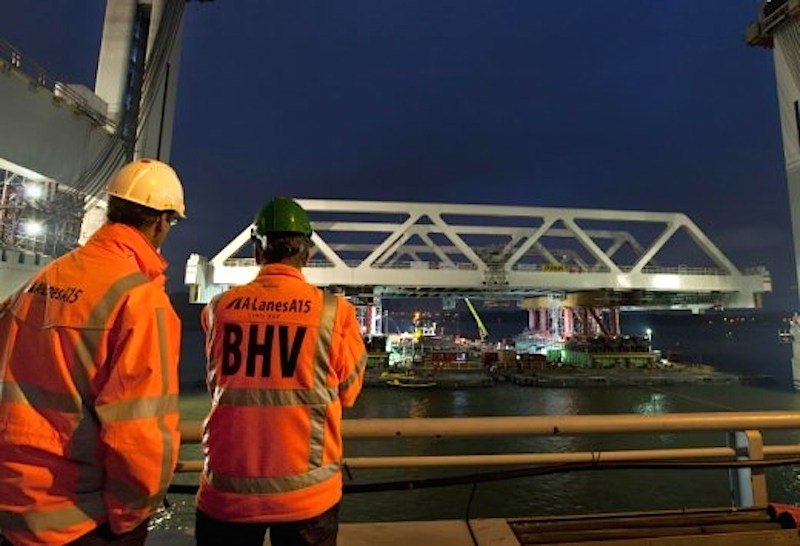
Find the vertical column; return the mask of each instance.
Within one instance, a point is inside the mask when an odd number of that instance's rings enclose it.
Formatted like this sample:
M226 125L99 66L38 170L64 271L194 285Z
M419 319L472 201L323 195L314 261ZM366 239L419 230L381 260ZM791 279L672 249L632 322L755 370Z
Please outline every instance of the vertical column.
M565 339L572 338L574 334L573 327L574 329L574 321L573 312L572 308L568 307L564 307L563 311L564 315L564 328L563 335Z
M563 325L562 321L563 295L554 293L548 297L549 302L548 315L550 321L549 328L549 334L551 339L562 339L562 329Z
M367 335L369 331L369 327L370 323L369 314L370 311L369 306L359 304L355 306L357 320L359 324L359 328L362 335Z
M582 329L582 333L584 337L589 337L591 334L591 328L589 322L587 309L582 306L579 309L579 313Z
M621 332L620 323L620 311L618 307L610 308L611 317L611 321L610 328L614 329L609 333L613 336L616 337L620 336L620 330Z
M792 342L792 358L791 362L794 387L796 390L800 390L800 315L795 312L790 321L790 331Z
M136 157L154 157L165 161L169 160L176 100L183 25L183 0L107 0L107 4L95 88L95 93L107 103L109 117L122 124L131 143L136 140L135 153ZM169 45L162 55L156 55L160 50L158 42ZM147 70L147 82L142 80Z
M375 297L371 306L371 310L372 314L371 318L370 331L370 336L379 336L383 334L382 318L383 318L382 306L380 298Z
M550 332L550 326L549 313L547 308L541 308L539 311L539 330L540 334L544 337L548 337Z
M732 497L735 506L740 507L766 506L768 499L766 479L763 468L752 469L745 467L730 469L730 477ZM748 430L746 431L737 431L728 433L728 445L734 448L737 461L764 461L762 434L756 430Z
M786 168L794 247L796 278L800 283L800 62L798 58L800 51L797 45L800 38L800 21L790 17L774 32L774 60L779 108L782 130L783 149ZM800 339L795 335L793 345L792 369L795 389L800 389Z
M152 84L154 89L148 90L152 95L152 101L141 117L140 137L137 143L136 153L138 157L152 157L167 162L169 161L177 95L178 77L182 42L183 20L181 7L177 18L164 18L166 4L176 0L153 0L152 4L148 48L148 62L154 62L149 56L153 51L154 42L162 25L171 22L177 25L175 29L165 29L175 33L163 67Z
M137 0L107 0L106 9L95 84L95 94L105 101L108 105L108 117L118 122L123 109L123 100L128 78L128 65L134 22L137 6Z

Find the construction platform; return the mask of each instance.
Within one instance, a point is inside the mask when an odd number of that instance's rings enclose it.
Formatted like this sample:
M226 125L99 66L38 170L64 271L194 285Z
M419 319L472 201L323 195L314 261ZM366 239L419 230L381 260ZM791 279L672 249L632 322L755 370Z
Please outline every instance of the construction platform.
M385 546L403 544L454 546L542 546L546 545L573 546L584 544L598 546L800 546L800 536L793 514L761 508L745 509L698 509L692 510L509 519L473 519L468 522L456 520L366 523L347 523L340 525L339 546ZM147 542L149 546L188 545L195 543L191 534L176 531L155 531Z

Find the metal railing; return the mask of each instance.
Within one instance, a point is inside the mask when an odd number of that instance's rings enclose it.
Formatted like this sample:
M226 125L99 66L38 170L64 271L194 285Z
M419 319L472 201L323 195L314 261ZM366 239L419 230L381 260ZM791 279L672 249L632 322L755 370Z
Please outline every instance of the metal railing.
M473 467L507 465L557 465L567 472L572 465L589 465L600 470L609 465L628 465L643 468L673 468L678 465L691 468L723 467L732 469L732 489L738 506L763 506L767 504L767 488L764 467L785 464L800 464L800 459L785 459L800 456L800 445L765 445L761 431L800 429L800 413L774 412L731 412L656 414L571 415L553 416L345 420L343 425L344 440L371 439L400 440L414 438L448 439L474 437L540 437L606 435L659 435L667 433L721 432L727 433L727 445L563 452L543 452L409 456L399 455L360 457L347 457L344 464L351 469ZM200 443L202 424L196 420L182 423L183 444ZM202 470L202 460L180 460L177 472L198 472Z
M461 262L455 263L451 265L436 261L397 261L390 264L384 264L375 267L390 269L425 269L448 270L476 270L477 266L473 263ZM233 267L252 267L257 265L254 258L246 257L227 258L223 265ZM306 265L309 268L320 268L333 267L333 264L325 260L318 260L310 259ZM362 264L362 260L343 260L346 266L354 268Z
M116 122L92 107L85 98L65 84L53 78L44 68L31 58L23 55L21 51L0 37L0 68L4 64L26 76L32 83L48 90L58 97L68 102L99 125L106 127L110 132L114 132L116 128Z
M647 265L640 270L642 274L668 274L714 276L724 276L730 274L720 268L713 267L673 266L655 266ZM408 261L397 261L390 264L384 264L380 267L392 269L426 269L449 270L474 270L478 267L474 263L459 262L452 265L437 261L426 261L422 262ZM529 272L539 271L547 273L586 273L607 272L609 268L601 267L594 267L587 271L574 264L556 267L551 264L542 264L520 263L515 266L514 270ZM248 257L227 258L224 263L226 266L243 267L256 265L255 259ZM321 268L333 266L329 261L311 259L306 266L312 268ZM764 267L751 267L742 272L747 275L759 275L768 274ZM361 264L361 260L344 260L345 264L351 267L356 267ZM623 272L630 272L634 266L619 266Z

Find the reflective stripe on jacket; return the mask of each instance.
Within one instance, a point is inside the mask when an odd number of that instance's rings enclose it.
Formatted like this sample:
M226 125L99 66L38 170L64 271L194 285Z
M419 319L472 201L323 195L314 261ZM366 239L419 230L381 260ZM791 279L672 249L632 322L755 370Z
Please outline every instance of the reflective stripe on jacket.
M263 265L257 278L248 285L233 288L206 305L203 315L208 360L207 381L213 404L205 424L204 445L206 456L196 506L211 517L225 521L248 522L296 521L319 515L341 500L341 464L342 454L341 423L342 407L351 407L361 389L366 361L366 352L353 306L342 298L324 293L306 282L300 270L281 264Z
M119 224L106 224L83 246L49 264L0 309L0 531L15 544L61 544L74 540L106 520L117 534L133 529L160 506L176 465L178 446L178 361L181 325L164 290L165 261L137 229Z

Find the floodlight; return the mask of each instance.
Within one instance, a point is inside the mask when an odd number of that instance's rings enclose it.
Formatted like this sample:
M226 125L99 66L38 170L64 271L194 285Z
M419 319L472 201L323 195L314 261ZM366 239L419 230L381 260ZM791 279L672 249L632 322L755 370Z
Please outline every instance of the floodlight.
M23 228L26 235L32 236L36 236L40 234L44 231L44 226L42 222L34 220L28 220L23 224Z
M29 199L36 200L41 199L44 195L44 191L43 187L39 184L33 183L27 183L24 187L25 194Z

